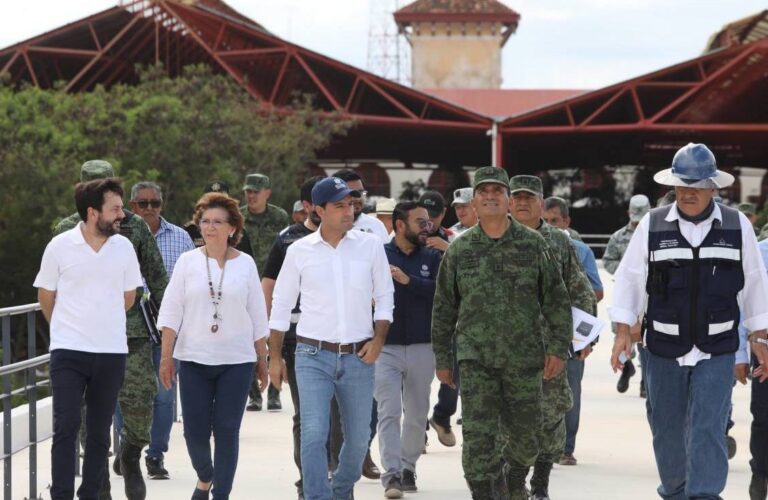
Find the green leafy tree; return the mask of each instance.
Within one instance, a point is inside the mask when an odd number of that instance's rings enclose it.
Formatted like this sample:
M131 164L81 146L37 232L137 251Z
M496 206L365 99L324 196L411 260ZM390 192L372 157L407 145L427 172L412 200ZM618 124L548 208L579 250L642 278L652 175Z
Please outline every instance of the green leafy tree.
M128 189L139 180L154 180L163 186L165 199L164 216L179 225L189 219L204 186L213 179L229 181L233 196L238 197L246 173L260 172L271 176L273 187L272 202L288 209L296 198L308 164L317 152L354 124L338 115L317 112L308 97L298 96L290 109L272 109L248 95L229 77L214 74L205 66L186 67L183 77L171 79L159 67L144 68L138 85L117 85L107 90L100 87L89 93L67 94L60 90L18 89L0 85L0 276L0 306L14 305L36 300L32 284L54 223L75 211L72 193L79 177L79 167L85 160L100 158L111 162Z

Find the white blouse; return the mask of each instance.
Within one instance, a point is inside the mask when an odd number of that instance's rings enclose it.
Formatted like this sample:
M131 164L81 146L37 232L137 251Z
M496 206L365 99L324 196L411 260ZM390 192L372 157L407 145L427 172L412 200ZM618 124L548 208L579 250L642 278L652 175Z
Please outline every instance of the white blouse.
M211 327L214 323L214 309L209 289L205 255L200 248L183 253L178 260L161 304L157 324L159 328L166 327L178 332L173 358L208 365L237 364L256 361L254 342L269 335L265 301L256 266L252 258L243 252L237 257L226 262L221 297L218 308L219 316L217 333L212 333ZM218 294L218 286L222 271L215 259L209 258L209 264L214 291Z

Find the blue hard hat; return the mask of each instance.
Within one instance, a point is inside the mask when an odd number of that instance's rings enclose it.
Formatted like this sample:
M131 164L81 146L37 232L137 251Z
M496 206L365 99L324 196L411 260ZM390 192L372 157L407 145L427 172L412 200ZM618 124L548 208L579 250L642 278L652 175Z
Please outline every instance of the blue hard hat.
M654 175L654 180L661 184L675 186L688 186L702 188L723 188L733 183L735 179L732 175L718 170L715 157L711 150L704 144L690 143L678 150L674 156L671 168L661 171Z

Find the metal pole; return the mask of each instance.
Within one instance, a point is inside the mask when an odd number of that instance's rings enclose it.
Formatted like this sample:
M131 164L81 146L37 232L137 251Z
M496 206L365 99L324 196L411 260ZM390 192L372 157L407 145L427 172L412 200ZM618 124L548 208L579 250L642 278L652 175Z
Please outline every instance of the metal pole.
M34 499L38 498L37 489L37 380L36 367L32 367L27 370L27 391L29 414L29 480L30 498ZM29 312L27 315L28 348L27 357L32 359L36 354L36 316L35 312Z
M4 443L3 441L4 463L4 500L12 500L12 458L11 454L12 450L12 411L11 380L12 374L5 375L2 380L4 397L3 400L3 417L4 415L3 429ZM2 333L3 365L8 366L11 362L11 342L10 333L11 325L10 316L6 316L2 318Z
M497 148L498 126L498 122L494 121L493 125L489 132L491 139L491 166L498 167L497 156Z

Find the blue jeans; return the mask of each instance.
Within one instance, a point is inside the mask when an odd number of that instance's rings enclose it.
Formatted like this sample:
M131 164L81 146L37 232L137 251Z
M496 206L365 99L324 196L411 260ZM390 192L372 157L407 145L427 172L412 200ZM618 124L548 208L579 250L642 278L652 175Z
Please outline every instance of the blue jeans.
M161 355L161 345L152 345L152 351L153 363L155 370L155 374L158 380L158 387L156 395L153 402L153 412L152 425L150 433L151 441L146 451L147 457L157 458L162 459L164 453L168 451L170 435L174 417L174 409L176 402L176 385L175 380L170 390L166 390L164 386L159 381L159 377L158 373ZM178 371L179 364L177 360L174 360L176 371Z
M374 365L365 363L355 354L345 354L341 355L298 342L295 355L295 369L301 404L300 410L301 430L301 457L304 493L306 500L346 500L351 497L355 483L361 476L362 464L366 454L370 437L371 410L373 402ZM333 474L332 485L328 480L328 462L326 445L329 429L331 400L335 396L339 406L344 440L339 456L339 463Z
M218 500L225 500L229 498L237 465L239 450L239 432L254 371L254 362L231 365L206 365L185 361L181 361L179 371L179 377L181 404L184 416L184 435L189 455L199 480L203 482L213 481L213 499ZM215 453L212 461L210 440L212 432L214 437Z
M653 410L650 414L654 451L661 484L657 491L662 498L678 500L693 499L721 499L719 494L725 487L728 470L728 461L725 437L727 421L731 404L735 354L713 355L710 359L701 361L695 366L680 366L676 360L660 357L647 350L644 359L646 366L646 387L648 400Z
M576 437L578 431L580 419L581 385L584 372L585 361L571 358L567 360L566 368L568 382L572 392L573 398L573 404L571 408L565 415L566 433L566 440L564 449L564 453L569 454L574 454Z

